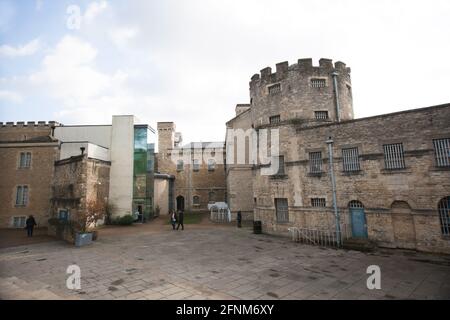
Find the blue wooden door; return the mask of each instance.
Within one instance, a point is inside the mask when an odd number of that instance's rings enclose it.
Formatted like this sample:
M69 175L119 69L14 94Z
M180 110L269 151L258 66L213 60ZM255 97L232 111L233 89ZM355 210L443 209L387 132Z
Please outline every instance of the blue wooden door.
M364 208L350 208L350 212L352 225L352 236L355 238L368 238Z

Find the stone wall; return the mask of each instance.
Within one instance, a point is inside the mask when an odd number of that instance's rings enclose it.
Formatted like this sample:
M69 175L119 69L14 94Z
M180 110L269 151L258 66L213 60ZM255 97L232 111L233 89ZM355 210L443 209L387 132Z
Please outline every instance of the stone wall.
M25 125L20 122L16 124L0 125L0 176L2 180L0 186L0 228L7 228L12 227L13 217L34 215L39 227L46 226L50 213L51 184L53 176L53 162L58 159L59 155L58 143L51 138L51 126L42 122L38 125L31 124ZM16 206L16 200L17 186L24 185L28 186L28 202L26 206ZM19 168L20 152L31 152L31 166L28 168Z

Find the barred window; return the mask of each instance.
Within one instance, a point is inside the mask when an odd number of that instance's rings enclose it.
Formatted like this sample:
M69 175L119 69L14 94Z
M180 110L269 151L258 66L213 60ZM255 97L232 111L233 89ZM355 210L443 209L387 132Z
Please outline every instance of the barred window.
M404 152L402 143L397 143L399 144L391 144L383 145L384 150L385 168L388 169L401 169L405 168Z
M21 152L20 155L19 167L22 168L29 168L31 165L31 153L29 152Z
M314 78L316 79L311 79L311 87L314 88L319 88L326 87L326 79L322 79Z
M450 236L450 196L441 200L438 205L439 215L440 217L441 231L443 235Z
M279 160L278 163L278 168L277 175L284 175L285 173L285 167L284 156L279 156L278 159Z
M16 205L19 206L26 206L28 203L28 186L19 186L17 187L16 198Z
M326 199L324 198L311 198L311 206L314 207L326 207Z
M280 115L274 115L276 116L271 116L269 119L270 124L276 124L280 123L281 120Z
M215 169L216 163L214 159L209 159L208 162L208 171L214 171Z
M358 171L360 170L359 154L358 149L357 147L353 148L348 148L342 149L343 167L343 171L347 172Z
M15 216L14 218L13 216L13 221L12 223L14 228L24 228L25 226L26 220L26 216Z
M200 197L198 196L194 196L193 199L193 205L200 205Z
M177 171L183 171L184 167L184 163L183 160L178 160L177 163Z
M194 159L196 160L193 160L193 171L197 171L196 172L200 170L200 163L198 159Z
M283 222L289 222L289 221L288 200L285 198L276 198L275 201L276 212L276 216L277 222L285 223Z
M278 83L278 84L273 85L269 87L268 88L269 94L272 95L277 94L281 92L281 84Z
M321 173L322 171L323 160L322 159L322 152L311 152L309 153L310 169L310 173Z
M317 111L313 112L315 113L315 119L318 120L327 120L329 118L328 113L328 111Z
M450 165L450 138L445 138L447 139L437 139L433 140L434 149L435 153L436 163L438 167L449 167Z
M212 191L211 192L210 191L208 195L209 201L210 203L214 203L215 201L215 193L216 192Z

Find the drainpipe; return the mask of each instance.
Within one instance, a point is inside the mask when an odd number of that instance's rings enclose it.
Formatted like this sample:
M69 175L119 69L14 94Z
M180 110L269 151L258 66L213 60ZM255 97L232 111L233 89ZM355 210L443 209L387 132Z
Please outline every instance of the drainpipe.
M340 122L340 109L339 94L337 78L339 74L339 73L335 71L335 72L332 73L333 78L333 82L335 94L336 102L336 112L337 122Z
M339 212L337 206L336 185L335 178L333 160L333 141L331 137L329 137L329 138L326 142L328 146L329 158L329 168L331 179L332 187L333 201L333 205L335 217L336 229L336 236L338 244L341 245L342 243L341 233L340 226L340 217Z

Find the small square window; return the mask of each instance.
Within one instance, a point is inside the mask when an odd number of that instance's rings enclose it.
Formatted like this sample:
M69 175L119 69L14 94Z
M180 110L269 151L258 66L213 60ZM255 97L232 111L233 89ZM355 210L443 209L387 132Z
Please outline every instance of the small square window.
M269 93L270 95L274 95L280 93L281 91L281 84L278 83L278 84L273 85L269 87L268 88Z
M280 115L274 115L276 116L271 116L269 119L269 123L272 124L277 124L281 122L281 120Z
M326 79L314 78L312 79L311 80L311 87L314 88L321 88L326 87Z
M396 144L391 144L383 145L385 162L385 168L389 170L396 169L403 169L407 166L405 166L404 152L403 145L402 143L398 143Z
M313 112L315 113L315 119L318 120L327 120L329 119L328 112L329 111L317 111Z
M324 198L311 198L311 206L314 207L326 207L326 199Z

